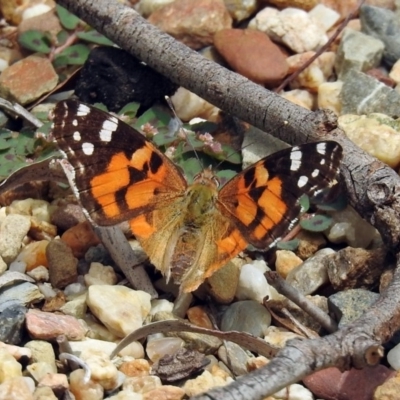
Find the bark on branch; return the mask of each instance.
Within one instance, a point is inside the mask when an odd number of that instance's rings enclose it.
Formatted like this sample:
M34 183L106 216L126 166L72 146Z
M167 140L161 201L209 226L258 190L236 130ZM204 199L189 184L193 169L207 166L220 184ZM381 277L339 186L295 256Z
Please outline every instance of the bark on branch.
M240 76L204 58L148 23L134 11L112 0L58 0L59 4L63 5L120 46L174 82L187 88L225 111L242 119L266 131L272 130L274 135L291 144L296 144L325 139L337 140L345 148L341 172L351 203L361 215L379 230L387 247L397 254L400 248L400 179L392 169L365 153L344 136L343 132L337 128L336 119L329 111L310 112L293 104ZM375 305L361 318L354 323L329 336L307 341L293 341L267 366L235 382L228 387L216 389L195 398L200 400L221 399L260 399L316 370L335 365L343 369L352 366L361 367L379 362L380 344L388 340L395 331L400 328L400 261L398 257L397 269L391 284Z

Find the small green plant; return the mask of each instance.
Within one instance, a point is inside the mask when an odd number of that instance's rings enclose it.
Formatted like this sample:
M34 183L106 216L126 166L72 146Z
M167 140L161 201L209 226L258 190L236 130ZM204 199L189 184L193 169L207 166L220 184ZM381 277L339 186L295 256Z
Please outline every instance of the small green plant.
M24 32L19 35L18 40L21 46L31 51L43 54L49 57L57 71L68 66L76 66L83 65L89 54L92 45L113 45L113 43L107 38L91 28L74 15L61 6L57 5L56 10L61 24L64 29L56 35L51 35L50 33L33 30Z

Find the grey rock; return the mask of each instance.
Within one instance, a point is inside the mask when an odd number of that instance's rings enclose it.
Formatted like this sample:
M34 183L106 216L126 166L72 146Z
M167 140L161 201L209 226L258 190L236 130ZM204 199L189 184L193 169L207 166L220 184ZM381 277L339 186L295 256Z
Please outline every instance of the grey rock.
M350 323L363 315L364 312L370 308L372 304L376 302L379 297L379 294L362 289L350 289L350 290L338 292L328 298L328 307L331 313L333 313L339 322L339 328Z
M385 45L385 49L383 55L383 60L391 67L400 57L400 18L393 11L384 8L367 5L363 5L360 9L360 19L362 30L365 33L381 40Z
M7 287L0 292L0 312L2 312L8 308L12 306L20 305L21 306L27 306L38 302L44 299L43 293L41 293L36 285L28 282L24 282Z
M346 76L341 92L342 104L342 115L347 114L360 114L382 113L391 117L398 117L400 110L400 93L375 79L359 71L350 70Z
M218 353L219 358L225 363L235 376L240 376L244 375L248 373L247 368L247 362L250 356L240 346L233 342L225 341L223 345L219 348Z
M229 306L223 315L221 321L221 331L233 331L246 332L253 335L253 336L260 337L264 336L264 333L271 323L271 316L267 309L257 302L252 300L248 300L244 301L239 301Z
M346 28L343 35L340 45L338 49L335 61L335 67L339 80L344 80L345 77L349 70L354 69L358 71L367 71L372 68L377 67L380 63L384 49L384 43L380 40L349 28Z
M0 341L8 344L19 345L23 338L25 330L24 329L25 316L27 309L21 305L15 304L3 310L0 314Z

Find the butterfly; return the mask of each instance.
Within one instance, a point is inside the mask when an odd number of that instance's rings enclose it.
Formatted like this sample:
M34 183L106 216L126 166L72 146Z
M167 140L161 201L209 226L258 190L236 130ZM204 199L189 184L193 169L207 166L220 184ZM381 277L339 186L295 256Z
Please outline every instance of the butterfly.
M100 225L114 225L127 220L131 230L156 268L168 278L173 278L183 292L193 292L201 283L251 244L255 247L264 249L275 244L297 222L301 207L298 201L303 194L310 196L317 195L334 183L342 156L342 147L334 141L311 143L282 150L258 161L238 174L221 187L212 170L208 168L196 176L192 184L188 184L180 169L139 132L114 116L76 100L61 101L55 106L52 133L59 148L72 166L69 172L71 186L79 199L88 218L94 223Z

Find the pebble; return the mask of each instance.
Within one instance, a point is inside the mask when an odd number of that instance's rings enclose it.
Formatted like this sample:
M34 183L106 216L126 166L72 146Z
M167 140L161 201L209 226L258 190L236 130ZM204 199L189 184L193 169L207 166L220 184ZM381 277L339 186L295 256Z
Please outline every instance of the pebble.
M0 257L0 276L4 274L5 273L7 269L7 265L1 256Z
M23 282L16 284L12 285L5 288L0 292L0 312L4 312L7 308L18 305L23 306L28 306L42 301L45 298L39 290L37 285L27 282Z
M235 71L257 83L266 85L266 87L273 87L278 85L286 75L288 71L288 66L285 56L279 47L269 39L267 35L259 31L251 29L225 29L217 32L214 37L214 45L218 51L231 67Z
M373 37L377 38L383 42L385 46L383 56L384 62L391 66L398 60L400 59L400 44L398 40L400 33L400 24L398 16L391 10L364 4L360 9L360 18L362 29L362 31Z
M344 210L327 213L331 215L333 221L330 228L324 232L330 242L335 243L345 243L351 247L360 248L367 248L376 237L377 233L376 229L360 216L351 206L347 206Z
M148 17L150 15L155 11L173 2L175 0L140 0L137 4L137 9L140 14L144 17Z
M66 392L69 387L68 379L66 375L61 373L49 373L44 376L38 383L38 388L43 387L47 387L51 389L52 393L56 394L58 396L55 398L62 398Z
M6 400L37 400L33 398L34 383L31 378L15 377L8 380L0 384L0 398Z
M229 374L217 366L213 366L210 373L210 371L206 370L200 375L197 378L188 380L184 383L183 388L187 396L192 397L206 392L215 387L225 386L233 381Z
M400 344L398 344L390 350L387 354L387 360L389 364L394 370L399 371L400 369Z
M298 8L303 10L308 11L310 10L318 4L318 0L268 0L268 4L271 4L276 6L277 8L281 9L285 8L290 7Z
M162 338L157 338L150 340L148 338L146 349L146 353L149 358L152 362L156 362L162 357L166 355L171 355L177 352L181 348L186 344L181 338L177 337L164 337Z
M81 369L76 370L72 371L69 377L70 385L69 389L75 397L75 400L102 400L104 397L104 390L102 386L98 383L91 380L89 382L85 382L84 379L85 372Z
M136 359L132 360L126 361L120 365L119 370L123 373L128 377L146 376L150 375L150 367L151 369L149 362L145 359Z
M22 376L22 365L4 348L0 348L0 383L3 383L10 379Z
M400 389L400 378L399 374L395 374L397 375L391 377L384 382L379 386L378 386L374 392L374 395L373 400L397 400Z
M310 10L308 14L312 19L316 23L326 32L330 30L340 19L340 14L331 8L323 4L318 4Z
M42 241L32 242L26 245L18 255L16 261L22 262L26 264L26 271L30 271L34 269L39 266L47 266L46 248L49 242L48 240L40 240Z
M4 261L8 264L14 260L18 255L24 238L27 234L30 228L30 221L28 217L20 215L14 214L10 214L5 217L2 223L0 229L0 255Z
M247 375L247 364L250 357L240 346L235 343L229 341L225 341L223 345L219 348L218 353L218 357L225 365L229 366L230 371L237 377L238 376Z
M33 340L26 343L24 347L31 352L31 362L36 363L40 362L44 362L50 366L52 374L53 373L57 372L56 360L54 350L52 345L48 342L40 340Z
M142 291L136 291L123 286L97 285L91 285L88 290L87 304L92 312L111 332L120 337L124 337L133 331L141 327L144 319L150 311L151 307L151 295Z
M28 274L27 275L31 277L37 282L44 282L49 280L49 273L48 269L44 266L39 266L26 273Z
M8 214L15 214L28 216L33 217L37 220L50 223L51 217L54 207L44 200L29 198L21 200L14 200L7 208Z
M393 168L397 168L400 163L400 124L393 118L389 117L384 114L375 113L368 115L360 115L348 114L340 116L338 120L340 126L351 140L368 153L386 163Z
M363 289L349 289L344 291L333 294L328 299L328 307L331 314L335 315L335 319L339 322L339 327L347 325L363 315L377 300L379 298L379 294Z
M143 400L180 400L185 396L185 392L183 389L176 386L167 385L163 385L163 386L152 390L147 392L143 394Z
M69 203L67 204L58 206L51 215L51 222L58 227L61 231L66 231L79 223L86 221L86 218L84 214L80 205L76 204Z
M5 69L0 76L0 96L10 101L14 101L23 105L30 103L36 100L44 94L54 89L58 82L58 76L49 59L35 55L31 55L21 60L16 62Z
M303 260L307 259L313 255L317 251L325 246L327 242L323 234L318 232L313 232L302 230L297 234L296 239L300 241L298 247L295 252L298 256Z
M394 80L397 85L400 83L400 58L399 60L395 62L390 71L389 76L390 78Z
M213 329L214 327L204 307L202 306L196 306L189 308L187 311L187 317L190 323L207 329Z
M18 346L13 345L0 342L0 348L3 348L7 350L16 360L20 360L21 358L28 359L30 360L32 357L32 353L30 349L25 348Z
M35 391L34 392L34 399L37 400L57 400L57 398L51 388L46 386L42 386L40 387L36 387Z
M160 378L156 376L152 376L148 375L150 376L145 376L127 377L124 382L122 387L124 391L125 390L143 394L150 391L162 386Z
M100 241L98 237L95 233L91 224L89 221L84 221L70 228L63 233L60 239L67 244L71 248L73 255L77 258L82 258L90 247L98 245Z
M11 344L19 345L24 337L25 331L25 317L27 310L23 305L17 304L13 304L3 310L0 315L0 340L5 342ZM0 300L1 302L1 295Z
M193 49L199 49L212 44L215 33L223 29L232 27L232 19L225 5L223 0L198 0L195 5L192 0L177 0L153 12L148 19L148 21L162 30Z
M271 316L268 310L258 302L251 300L247 300L243 301L239 301L232 304L227 308L221 319L221 331L233 331L246 332L258 337L262 337L264 333L271 323Z
M366 367L362 369L355 369L353 368L348 371L342 372L338 369L333 367L318 371L309 375L303 379L303 383L313 392L316 397L324 399L358 400L368 400L372 399L377 400L373 394L378 385L382 384L385 380L393 374L388 368L382 365L378 365L374 367Z
M167 312L172 312L174 307L174 303L169 301L165 299L155 299L151 300L151 309L149 315L153 315L157 313L158 312L166 311Z
M255 260L253 263L243 265L240 271L239 285L237 289L236 294L237 299L242 300L253 300L262 303L264 298L267 296L270 298L276 298L277 296L275 289L268 284L264 274L267 269L268 269L264 263L263 268L256 264L261 264Z
M275 265L276 271L281 277L285 279L292 270L302 264L303 260L299 257L293 252L288 250L276 250L276 258Z
M82 352L93 351L97 351L95 350L100 349L107 354L111 354L114 350L116 346L116 343L103 340L98 340L87 337L82 340L73 341L69 342L73 353L79 357Z
M290 84L291 89L305 88L312 93L317 93L320 85L328 80L333 74L333 69L335 61L335 53L328 51L323 53L299 74ZM289 67L289 74L293 73L302 67L309 59L315 55L315 51L308 51L303 53L293 55L288 57L286 61Z
M18 36L22 33L27 31L34 30L47 33L51 35L51 38L55 38L58 33L63 29L60 23L60 21L56 13L55 9L50 9L49 11L25 18L25 12L23 16L23 20L18 26Z
M322 286L329 282L326 268L320 260L327 256L334 253L334 250L328 248L324 248L315 253L314 255L290 272L287 277L286 281L292 285L304 295L312 294Z
M232 260L224 266L215 272L212 276L207 279L207 287L210 294L218 303L223 304L231 303L234 298L237 288L239 280L240 271L237 261Z
M60 335L65 335L68 340L82 340L85 335L85 330L76 318L70 316L45 312L35 309L30 309L26 315L26 326L28 331L32 338L46 340L53 340Z
M28 374L37 382L41 381L45 376L54 372L52 366L46 362L34 362L30 364L26 367L26 370Z
M342 102L342 114L359 114L357 115L376 113L382 113L388 116L396 118L398 114L398 105L400 102L400 93L374 78L364 73L354 70L349 70L343 83L341 94Z
M295 90L291 90L280 93L282 97L291 102L309 110L313 110L315 107L316 100L314 95L308 91L307 90L293 89Z
M171 98L175 111L177 115L181 120L185 122L189 121L194 118L202 118L207 120L211 122L216 122L220 111L217 107L208 102L197 95L182 87L180 87Z
M86 336L93 339L104 340L104 341L115 342L119 340L119 337L109 330L105 325L98 321L98 319L89 312L85 315L83 323L84 322L86 323L86 327L88 331Z
M308 13L302 10L294 8L289 8L279 11L274 8L267 7L262 10L250 21L249 28L259 30L267 34L274 41L285 45L291 49L294 53L303 53L312 50L316 50L327 42L327 36L321 27L310 17Z
M284 388L277 392L273 394L274 399L279 400L314 400L314 397L311 391L307 389L303 386L299 384L292 384L285 388Z
M258 4L257 0L224 0L225 5L234 21L240 22L248 18L256 11Z
M60 307L60 311L67 315L70 315L74 317L79 319L83 319L85 317L87 309L86 296L86 292L85 294L77 296L77 297L71 300L66 302L65 304Z
M100 384L106 391L115 389L118 385L118 377L119 379L118 371L116 367L111 361L108 354L102 349L87 348L81 352L80 357L84 362L86 362L91 372L91 380L92 380Z
M335 62L335 69L338 75L338 80L344 80L349 70L355 70L365 72L380 65L384 49L384 45L382 41L358 31L348 28L346 28L343 33L336 55Z
M324 108L328 109L332 111L337 115L341 115L342 104L340 96L341 91L343 86L343 82L339 81L334 82L324 82L319 85L318 90L318 95L317 102L318 108Z
M117 282L117 276L114 269L110 266L105 266L98 262L91 262L89 272L84 276L84 280L87 287L94 285L103 285L101 284L110 285L115 285Z
M62 240L57 239L51 241L46 248L46 255L48 262L49 273L51 285L55 288L62 289L68 285L75 282L77 279L77 267L78 261L74 256L69 246Z
M270 344L272 346L276 348L281 348L285 347L287 340L298 339L302 337L292 332L287 331L286 329L273 326L270 326L265 332L264 340Z

